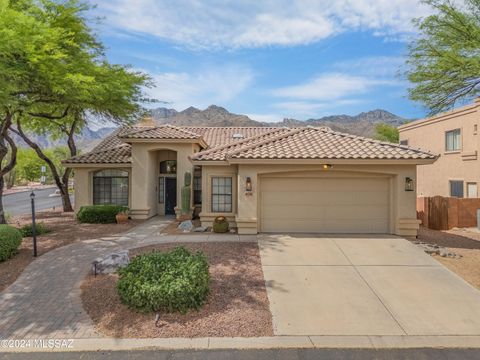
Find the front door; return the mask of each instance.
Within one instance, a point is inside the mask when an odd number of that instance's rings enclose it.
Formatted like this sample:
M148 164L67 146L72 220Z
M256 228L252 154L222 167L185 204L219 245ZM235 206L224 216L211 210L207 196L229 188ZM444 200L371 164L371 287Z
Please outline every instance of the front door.
M176 178L165 177L165 214L168 215L175 215L175 211L174 209L176 205Z

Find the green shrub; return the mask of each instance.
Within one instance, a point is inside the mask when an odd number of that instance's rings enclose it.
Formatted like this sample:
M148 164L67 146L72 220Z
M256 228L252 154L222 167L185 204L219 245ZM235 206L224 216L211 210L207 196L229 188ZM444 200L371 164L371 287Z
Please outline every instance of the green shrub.
M19 229L19 230L22 235L22 237L32 237L33 235L33 228L32 224L27 224L23 226ZM36 231L36 235L40 235L45 234L50 232L50 229L46 227L43 223L36 223L35 227Z
M183 247L178 247L169 252L154 252L135 257L128 266L119 270L119 279L117 287L121 301L130 307L142 312L159 311L171 312L178 311L184 314L190 309L198 309L205 303L209 290L209 266L205 255L200 252L193 254Z
M128 208L124 206L114 205L94 205L90 206L82 206L77 214L77 218L79 222L84 223L116 223L116 215L121 212L128 210Z
M22 240L22 236L19 230L10 225L0 224L0 261L5 261L17 252L17 250L20 245Z
M217 233L224 233L228 231L229 229L229 223L225 216L219 216L215 218L212 227L214 232Z

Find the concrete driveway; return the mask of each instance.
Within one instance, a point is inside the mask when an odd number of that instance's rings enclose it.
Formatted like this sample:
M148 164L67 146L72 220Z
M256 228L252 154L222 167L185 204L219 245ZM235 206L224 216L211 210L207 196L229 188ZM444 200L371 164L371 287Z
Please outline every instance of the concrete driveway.
M393 236L307 235L258 235L262 263L273 320L275 335L480 335L480 292L407 240Z

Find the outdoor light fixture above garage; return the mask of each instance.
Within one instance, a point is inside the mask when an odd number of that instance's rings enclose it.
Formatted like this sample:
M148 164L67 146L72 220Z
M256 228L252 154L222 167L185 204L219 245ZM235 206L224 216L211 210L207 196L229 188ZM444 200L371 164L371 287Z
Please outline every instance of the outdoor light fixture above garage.
M330 164L323 164L322 167L323 170L328 170L332 168L334 166Z

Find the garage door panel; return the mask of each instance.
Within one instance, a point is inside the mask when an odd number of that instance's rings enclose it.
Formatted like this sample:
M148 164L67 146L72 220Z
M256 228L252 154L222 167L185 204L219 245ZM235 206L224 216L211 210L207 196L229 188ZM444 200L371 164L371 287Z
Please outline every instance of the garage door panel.
M376 205L334 205L326 207L315 205L287 205L279 207L275 205L276 206L266 206L262 207L263 219L276 218L288 220L294 218L316 219L320 217L325 218L359 219L366 220L374 218L383 219L387 219L388 215L385 211L385 207Z
M315 199L315 204L328 205L346 205L357 204L362 205L367 203L369 204L386 205L388 202L388 197L386 194L375 191L369 192L362 191L356 192L333 191L331 192L319 191L309 192L301 191L275 192L262 190L262 202L271 205L282 205L286 206L297 205L305 205Z
M261 183L271 191L276 192L288 192L293 190L300 192L304 192L319 191L319 184L321 184L321 189L327 192L336 191L340 188L345 191L349 191L353 192L360 191L382 191L387 190L388 184L385 180L385 178L267 178ZM303 184L301 188L295 188L299 183ZM355 188L351 188L352 184L355 184Z
M264 218L276 218L280 219L301 218L313 219L325 216L326 209L325 207L302 205L289 205L281 206L274 205L270 206L264 206L262 209L262 214L265 214Z
M315 232L332 233L386 233L385 226L383 219L381 220L372 220L368 222L361 220L353 220L346 223L341 220L332 220L328 221L322 220L291 220L288 225L288 230L276 230L278 231L271 230L270 232L315 233ZM274 219L267 219L263 225L268 229L281 229L285 224L284 220Z
M267 178L261 179L260 213L261 221L261 230L267 232L338 232L353 233L357 232L372 233L383 233L388 232L389 222L389 183L387 178L311 178Z

